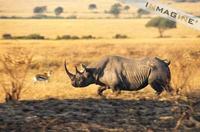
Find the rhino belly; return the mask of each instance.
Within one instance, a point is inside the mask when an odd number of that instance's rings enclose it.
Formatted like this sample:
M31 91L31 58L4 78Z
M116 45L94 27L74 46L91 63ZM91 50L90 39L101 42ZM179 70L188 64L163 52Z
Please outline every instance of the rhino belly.
M148 81L147 80L143 80L143 82L136 82L134 83L132 82L129 88L129 89L134 91L135 90L139 90L147 86L148 85Z
M137 69L135 69L131 71L126 71L122 78L123 78L122 81L123 79L122 83L123 81L123 90L127 90L132 91L139 90L147 86L148 84L148 82L149 70L144 68L140 68L136 70Z

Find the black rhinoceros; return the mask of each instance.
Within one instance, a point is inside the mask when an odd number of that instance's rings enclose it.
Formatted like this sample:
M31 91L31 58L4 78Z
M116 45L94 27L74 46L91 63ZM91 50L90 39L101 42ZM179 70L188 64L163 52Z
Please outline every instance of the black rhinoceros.
M170 61L166 60L159 59L158 57L149 57L134 59L130 59L118 56L109 56L104 58L96 63L88 66L82 65L82 66L84 70L81 73L75 66L76 70L76 74L75 75L71 73L68 71L66 61L65 62L65 68L66 72L70 79L73 87L85 87L91 84L95 84L100 86L98 90L98 95L102 95L103 91L107 89L111 89L115 92L120 93L121 90L132 91L134 91L139 90L145 88L149 83L154 90L155 90L158 95L162 93L165 89L168 93L172 91L172 89L170 85L171 76L169 67Z

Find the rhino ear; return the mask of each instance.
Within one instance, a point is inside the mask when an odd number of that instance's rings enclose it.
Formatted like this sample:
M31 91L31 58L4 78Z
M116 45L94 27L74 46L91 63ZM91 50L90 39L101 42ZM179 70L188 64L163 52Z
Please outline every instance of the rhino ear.
M82 72L87 71L87 66L83 64L81 64L81 66L83 70Z
M81 65L83 69L86 69L88 67L84 64Z
M87 68L87 66L83 64L82 65L82 69L83 69L82 73L86 71L87 72L92 72L94 70L90 68Z

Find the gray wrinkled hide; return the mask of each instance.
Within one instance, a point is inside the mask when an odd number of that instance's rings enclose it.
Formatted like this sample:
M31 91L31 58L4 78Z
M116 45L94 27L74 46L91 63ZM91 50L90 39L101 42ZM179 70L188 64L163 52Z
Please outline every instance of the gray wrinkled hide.
M167 63L164 61L158 58L151 58L149 57L137 59L129 59L117 56L111 56L103 59L98 63L97 64L88 66L88 68L91 68L96 69L94 73L95 79L99 84L104 85L115 90L125 90L132 91L141 89L145 87L149 84L155 89L159 95L166 87L169 91L170 75L170 71Z

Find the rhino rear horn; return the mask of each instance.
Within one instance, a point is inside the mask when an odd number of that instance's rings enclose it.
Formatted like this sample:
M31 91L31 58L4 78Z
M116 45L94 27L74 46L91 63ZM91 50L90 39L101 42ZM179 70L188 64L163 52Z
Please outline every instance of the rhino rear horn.
M87 66L83 64L81 64L82 68L83 68L83 72L87 70Z
M76 73L82 73L82 72L78 70L77 66L76 67L75 65Z

